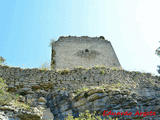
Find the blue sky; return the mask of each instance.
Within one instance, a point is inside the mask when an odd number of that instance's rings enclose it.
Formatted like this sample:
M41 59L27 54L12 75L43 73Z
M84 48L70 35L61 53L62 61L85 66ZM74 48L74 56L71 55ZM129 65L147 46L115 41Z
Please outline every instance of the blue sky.
M160 1L158 0L98 0L0 0L0 56L2 56L6 59L6 63L11 66L18 66L28 68L38 67L45 62L50 62L51 48L50 50L49 44L51 39L57 40L59 36L69 36L67 35L85 36L85 35L93 37L98 36L103 36L111 42L113 46L121 64L124 69L129 70L135 70L145 72L150 72L156 74L156 66L160 63L160 59L155 54L155 49L160 45L158 42L160 39L159 33L160 29L160 14L159 16L160 7L159 9Z

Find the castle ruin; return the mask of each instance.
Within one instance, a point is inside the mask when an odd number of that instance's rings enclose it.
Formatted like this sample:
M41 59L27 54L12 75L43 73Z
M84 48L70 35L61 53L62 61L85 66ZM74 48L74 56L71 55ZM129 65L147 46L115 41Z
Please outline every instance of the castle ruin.
M80 36L82 37L71 36L65 37L61 36L57 41L52 42L52 47L51 64L51 68L54 69L72 69L76 67L83 66L81 67L89 68L95 66L118 67L121 67L117 57L111 44L110 41L106 40L105 39L103 36L98 37L94 37Z

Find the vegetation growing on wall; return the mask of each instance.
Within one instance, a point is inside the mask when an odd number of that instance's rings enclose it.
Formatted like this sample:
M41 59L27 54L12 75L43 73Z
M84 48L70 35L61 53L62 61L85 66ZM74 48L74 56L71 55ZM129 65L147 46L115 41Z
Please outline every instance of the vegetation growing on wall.
M7 89L7 85L6 85L4 80L1 78L0 79L0 105L4 105L10 102L11 102L11 101L13 97L14 96L10 95L7 91L6 93Z
M1 55L0 57L0 65L2 65L5 61L5 60Z
M7 86L5 82L5 79L4 81L1 77L0 80L0 105L8 105L12 104L14 106L19 107L25 109L30 109L29 105L26 104L18 101L19 99L19 95L15 95L8 92L7 91Z
M78 118L75 118L71 115L70 115L64 120L105 120L101 117L103 116L101 116L96 115L96 112L92 113L91 113L87 110L85 112L80 114ZM113 119L107 116L108 117L104 119L108 120L119 120L117 118Z

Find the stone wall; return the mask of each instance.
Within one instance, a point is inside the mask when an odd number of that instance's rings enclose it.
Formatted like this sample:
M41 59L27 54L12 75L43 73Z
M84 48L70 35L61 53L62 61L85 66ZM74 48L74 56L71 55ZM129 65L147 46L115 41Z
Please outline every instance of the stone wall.
M57 41L52 43L52 56L51 60L52 68L61 69L65 69L67 68L72 69L78 66L82 66L86 68L88 67L92 67L95 65L102 65L110 67L121 67L117 57L111 44L109 41L104 39L104 37L88 37L82 36L84 37L78 37L70 36L68 37L60 37ZM55 66L53 65L54 63L55 65Z
M14 90L18 91L20 89L24 88L28 91L31 91L37 89L42 89L47 90L52 88L54 89L59 88L63 88L68 90L72 90L81 88L87 86L97 86L105 84L119 83L124 84L135 84L136 87L140 87L143 86L147 87L147 85L153 81L159 82L160 77L156 76L153 76L149 73L131 72L115 68L95 67L91 69L75 68L77 69L71 70L61 70L57 71L53 70L49 70L29 69L23 69L14 67L0 66L0 77L1 77L5 80L9 87L9 90Z

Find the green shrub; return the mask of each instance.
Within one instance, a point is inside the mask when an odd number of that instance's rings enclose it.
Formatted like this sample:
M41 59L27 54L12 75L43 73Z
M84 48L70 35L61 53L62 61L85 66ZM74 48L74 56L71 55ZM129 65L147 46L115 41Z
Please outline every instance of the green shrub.
M71 71L69 69L65 69L61 71L61 75L64 75L69 73Z
M106 73L104 72L106 71L102 70L101 69L100 74L104 75Z
M96 115L96 112L92 113L89 112L89 110L87 110L83 113L80 113L79 117L75 118L73 116L69 115L65 120L118 120L116 117L115 119L108 117L110 116L106 116L105 119L102 119L101 116Z
M83 87L81 88L76 90L75 93L78 94L82 92L85 92L89 90L89 88L87 87Z
M3 79L1 77L0 79L0 105L10 105L8 104L12 103L12 105L17 107L29 110L30 108L30 106L29 105L18 101L18 100L20 96L17 94L15 94L15 95L8 92L7 91L7 85Z
M6 85L4 80L1 78L0 79L0 93L3 92L7 90L7 85Z
M7 85L6 85L4 80L1 78L0 79L0 105L3 105L7 104L12 101L13 97L12 95L7 92L6 93L7 89Z
M6 92L2 92L4 93L0 93L0 105L6 105L10 103L12 101L13 97L13 96Z
M92 115L87 109L85 112L86 113L81 113L78 118L74 118L73 116L69 116L64 120L102 120L100 116L96 116L95 113L95 111Z

